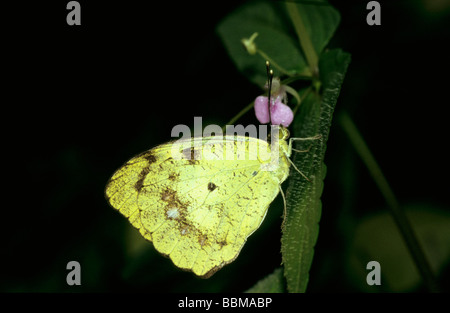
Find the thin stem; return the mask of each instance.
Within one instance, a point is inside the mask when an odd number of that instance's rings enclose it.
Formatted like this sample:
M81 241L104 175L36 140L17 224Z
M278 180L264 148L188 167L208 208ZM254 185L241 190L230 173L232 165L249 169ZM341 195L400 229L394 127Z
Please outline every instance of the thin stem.
M311 76L299 75L294 75L296 76L289 77L285 79L284 78L281 82L282 85L288 85L298 80L307 80L311 81L312 79L312 77Z
M300 45L305 55L310 68L311 72L313 76L317 76L318 72L318 57L316 52L312 44L312 42L306 30L306 28L303 22L300 14L298 10L296 2L287 2L286 5L289 15L294 25L295 30L299 39Z
M259 49L257 49L257 53L259 53L262 58L269 61L271 65L272 65L280 71L281 73L290 77L294 75L292 72L290 72L284 68L282 67L272 59L263 51Z
M254 104L254 101L253 101L250 103L237 114L222 127L222 133L225 133L227 124L228 125L232 125L241 117L246 113L253 108Z
M301 98L301 101L294 107L293 111L294 117L297 112L301 104L307 97L312 90L312 86L309 86Z
M347 113L341 113L339 121L345 132L348 136L353 146L367 168L387 203L393 217L400 231L412 257L418 269L427 288L431 292L438 292L438 287L428 261L419 243L412 227L405 213L398 202L393 192L375 159L355 125Z

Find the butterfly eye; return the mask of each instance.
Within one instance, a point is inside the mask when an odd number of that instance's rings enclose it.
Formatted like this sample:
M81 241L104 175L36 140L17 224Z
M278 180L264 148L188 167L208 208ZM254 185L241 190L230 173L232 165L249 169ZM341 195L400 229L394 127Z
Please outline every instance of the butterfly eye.
M284 127L281 127L280 130L280 137L282 140L286 140L290 137L290 133L288 129Z

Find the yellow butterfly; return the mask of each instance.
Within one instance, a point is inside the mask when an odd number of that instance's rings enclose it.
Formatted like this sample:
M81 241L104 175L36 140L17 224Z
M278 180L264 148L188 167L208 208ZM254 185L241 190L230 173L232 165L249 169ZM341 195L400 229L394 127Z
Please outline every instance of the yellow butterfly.
M270 143L264 140L246 136L196 137L163 144L136 156L123 165L108 181L105 192L106 197L112 207L121 212L160 253L170 258L177 267L190 271L204 278L208 278L225 265L236 259L247 239L262 223L270 204L281 190L281 185L289 175L290 159L293 140L311 140L319 137L293 138L288 142L289 132L285 127L277 128L278 136Z

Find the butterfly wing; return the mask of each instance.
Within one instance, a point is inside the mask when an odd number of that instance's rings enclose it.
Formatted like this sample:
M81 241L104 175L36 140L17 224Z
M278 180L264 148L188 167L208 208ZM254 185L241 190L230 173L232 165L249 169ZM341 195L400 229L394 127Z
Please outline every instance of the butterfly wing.
M288 171L288 165L284 164L277 172L264 170L262 166L267 163L267 156L271 149L266 141L248 137L237 136L233 137L199 137L158 146L133 158L115 173L108 183L106 190L106 196L112 206L126 216L145 238L153 242L156 249L164 255L169 256L177 267L192 271L198 276L209 277L226 264L230 263L237 257L247 238L259 227L265 216L269 205L279 192L280 178L280 171ZM281 177L286 177L288 173L283 173Z

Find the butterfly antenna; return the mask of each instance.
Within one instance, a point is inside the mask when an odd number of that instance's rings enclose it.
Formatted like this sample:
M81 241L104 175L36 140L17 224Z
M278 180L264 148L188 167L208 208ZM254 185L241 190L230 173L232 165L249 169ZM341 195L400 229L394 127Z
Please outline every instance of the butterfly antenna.
M271 124L271 109L270 111L271 105L271 94L272 84L274 73L272 69L270 69L270 63L267 59L266 64L266 65L268 84L268 95L269 113L269 121Z

